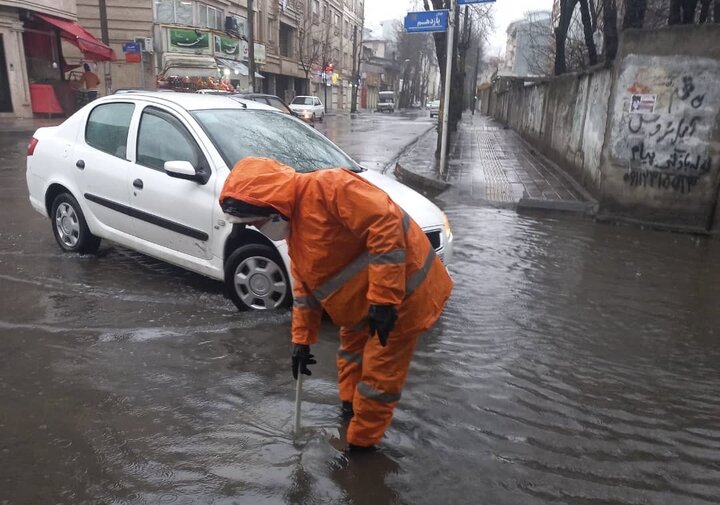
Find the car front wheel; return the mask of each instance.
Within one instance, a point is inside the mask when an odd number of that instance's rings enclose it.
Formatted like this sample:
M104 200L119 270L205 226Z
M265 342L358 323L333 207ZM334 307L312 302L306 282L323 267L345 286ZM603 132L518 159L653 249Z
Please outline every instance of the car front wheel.
M291 285L282 260L277 252L271 247L261 244L249 244L236 249L227 260L225 268L225 284L229 297L239 310L271 310L290 306L291 298Z
M101 239L90 232L79 204L75 198L69 193L61 193L53 201L51 212L51 219L53 231L56 241L63 251L84 254L94 254L99 249Z

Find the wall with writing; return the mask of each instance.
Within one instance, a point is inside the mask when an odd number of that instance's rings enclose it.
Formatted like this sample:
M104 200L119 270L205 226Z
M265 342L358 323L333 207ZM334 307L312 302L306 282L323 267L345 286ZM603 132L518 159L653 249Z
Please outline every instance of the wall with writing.
M603 171L602 198L607 208L623 210L627 214L629 210L647 220L709 228L717 203L720 166L720 59L692 55L658 55L633 53L624 56L618 69L613 95L612 110L608 126L608 140Z

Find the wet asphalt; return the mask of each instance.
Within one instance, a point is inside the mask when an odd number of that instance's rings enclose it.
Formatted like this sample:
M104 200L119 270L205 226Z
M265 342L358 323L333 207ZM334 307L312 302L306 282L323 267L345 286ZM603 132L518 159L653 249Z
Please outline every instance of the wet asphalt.
M336 329L327 321L313 350L319 361L305 384L302 433L292 434L294 387L289 370L290 313L237 313L215 282L111 244L104 244L96 257L61 254L47 221L30 208L25 184L24 159L27 134L3 134L0 143L0 483L0 504L188 504L363 503L610 504L712 504L720 497L720 311L720 243L707 238L597 223L563 215L530 215L457 203L451 192L438 198L455 232L454 293L439 324L420 339L402 401L379 452L355 458L343 455L335 373ZM374 169L389 165L404 146L433 124L421 115L330 117L319 128L355 158Z

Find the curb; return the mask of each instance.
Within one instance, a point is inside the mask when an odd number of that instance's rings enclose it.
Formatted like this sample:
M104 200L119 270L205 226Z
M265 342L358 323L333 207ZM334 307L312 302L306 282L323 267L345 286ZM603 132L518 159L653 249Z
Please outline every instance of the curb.
M517 202L517 211L526 210L541 210L558 212L573 213L588 216L595 216L598 210L598 206L597 202L591 201L546 200L523 197Z
M395 167L394 174L397 180L411 187L426 196L432 198L438 196L449 188L452 184L432 178L426 177L405 169L398 162Z
M391 159L388 163L387 162L381 171L384 175L393 164L398 164L401 157L405 155L408 151L425 137L429 132L436 127L432 124L430 127L419 135L413 140L401 148L397 155Z

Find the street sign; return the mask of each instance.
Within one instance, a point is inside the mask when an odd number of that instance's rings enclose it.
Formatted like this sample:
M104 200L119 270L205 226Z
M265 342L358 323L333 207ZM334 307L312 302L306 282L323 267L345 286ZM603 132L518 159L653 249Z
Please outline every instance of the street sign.
M122 49L124 53L140 53L141 49L140 44L137 42L126 42L122 44Z
M489 3L493 3L497 0L457 0L458 5L468 5L472 4Z
M405 30L410 33L423 32L443 32L447 31L449 10L437 10L435 11L429 11L409 12L404 21Z

